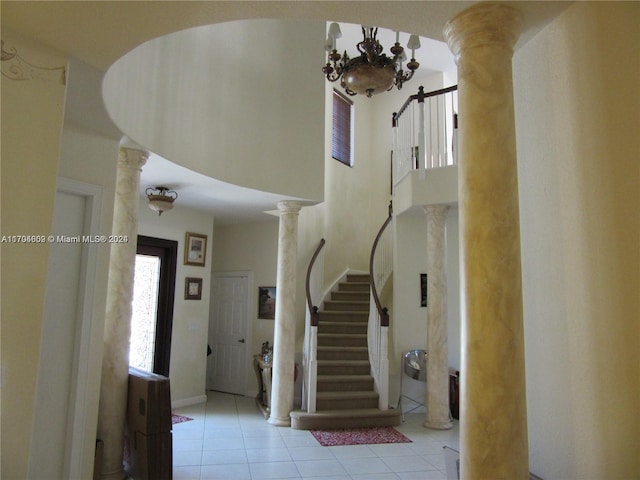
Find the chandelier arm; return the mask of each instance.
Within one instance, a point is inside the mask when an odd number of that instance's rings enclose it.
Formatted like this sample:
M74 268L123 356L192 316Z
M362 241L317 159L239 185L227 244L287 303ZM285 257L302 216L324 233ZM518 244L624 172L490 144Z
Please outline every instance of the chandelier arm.
M334 71L326 74L326 77L328 81L332 82L336 82L341 77L342 73L342 71L338 72Z

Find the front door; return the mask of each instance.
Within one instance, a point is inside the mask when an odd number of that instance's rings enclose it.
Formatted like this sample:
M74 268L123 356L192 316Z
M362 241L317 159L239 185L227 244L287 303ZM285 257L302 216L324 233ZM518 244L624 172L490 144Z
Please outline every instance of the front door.
M247 325L249 298L249 275L241 274L214 274L212 281L212 290L211 294L212 304L210 319L209 342L212 352L208 357L207 380L207 389L243 395L246 393L247 366Z
M134 291L133 295L129 362L130 366L152 373L169 376L170 357L177 258L178 242L174 241L139 235L137 241L137 248L135 264Z

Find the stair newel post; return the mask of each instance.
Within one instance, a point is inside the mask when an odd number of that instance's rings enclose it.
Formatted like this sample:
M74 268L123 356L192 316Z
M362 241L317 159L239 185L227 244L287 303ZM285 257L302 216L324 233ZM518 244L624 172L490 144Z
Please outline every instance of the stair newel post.
M384 307L380 318L379 357L379 380L380 384L379 397L379 410L387 410L389 405L388 396L389 365L388 356L388 336L389 318L388 309Z
M419 123L418 154L418 158L417 162L422 173L426 172L426 169L433 168L432 149L432 145L430 145L430 151L428 155L426 148L425 114L425 99L424 88L420 85L418 94L419 118Z
M308 369L308 386L307 411L310 413L316 413L317 374L317 335L319 315L317 306L314 306L311 313L310 332L310 337Z

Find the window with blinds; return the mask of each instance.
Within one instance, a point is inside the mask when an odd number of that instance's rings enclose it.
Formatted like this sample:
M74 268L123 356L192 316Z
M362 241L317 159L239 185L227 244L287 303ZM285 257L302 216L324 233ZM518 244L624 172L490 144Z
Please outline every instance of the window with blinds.
M333 92L333 118L332 141L332 157L348 166L353 166L353 102L335 90Z

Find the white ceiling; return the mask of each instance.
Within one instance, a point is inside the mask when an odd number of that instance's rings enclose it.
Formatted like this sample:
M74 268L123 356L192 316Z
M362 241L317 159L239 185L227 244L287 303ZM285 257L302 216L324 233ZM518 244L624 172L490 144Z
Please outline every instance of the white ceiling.
M164 186L176 191L178 195L175 205L197 209L212 214L217 225L268 220L274 218L269 212L275 210L278 201L291 198L234 185L216 180L178 165L152 153L143 168L141 175L140 191L142 196L147 187Z

